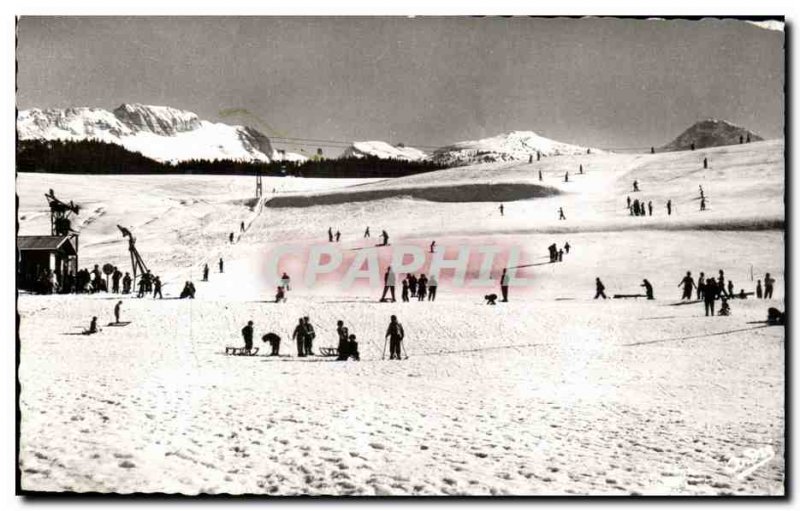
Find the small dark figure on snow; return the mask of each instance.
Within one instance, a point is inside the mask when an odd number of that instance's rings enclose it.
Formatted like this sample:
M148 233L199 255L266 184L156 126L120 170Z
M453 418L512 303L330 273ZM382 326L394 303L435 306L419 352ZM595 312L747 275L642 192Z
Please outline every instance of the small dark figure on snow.
M253 321L248 321L247 325L243 328L241 332L244 340L244 348L245 352L249 354L251 352L253 344Z
M396 301L395 296L396 276L391 266L388 266L384 276L384 287L382 295L380 301L382 302L386 301L386 296L390 291L391 297L391 301L394 302Z
M691 272L687 271L686 275L678 285L678 287L683 287L683 292L681 300L691 300L692 292L693 288L697 286L696 285L691 275Z
M718 313L719 316L729 316L731 312L730 310L730 306L727 299L723 297L722 299L721 297L721 305L719 310Z
M408 275L409 283L409 287L410 295L411 297L415 297L417 292L417 285L418 281L417 277L413 274Z
M652 216L653 212L653 206L652 201L648 201L648 204L649 216Z
M756 297L759 299L761 299L763 295L761 280L759 280L757 281L756 292Z
M768 314L767 323L771 325L785 325L785 314L776 308L770 307L768 310Z
M234 234L232 231L229 235L229 242L232 243L234 242Z
M283 286L278 286L276 290L275 304L276 303L284 302L286 301L285 292Z
M603 299L607 299L607 297L604 292L605 288L605 287L601 281L598 276L598 278L596 278L596 294L594 298L595 299L602 297Z
M540 171L539 169L538 174L539 181L543 181L543 178L541 170Z
M329 227L328 232L328 234L329 242L333 242L333 233L332 228Z
M708 168L708 159L705 157L704 156L703 163L703 168L706 169Z
M262 336L262 342L269 342L271 349L271 356L279 356L280 345L281 339L277 334L271 332Z
M705 282L703 293L704 300L705 314L707 316L714 316L715 301L719 293L716 281L713 278L709 277Z
M771 299L773 295L773 290L775 279L771 278L769 273L766 273L764 280L764 299Z
M408 275L402 280L401 285L402 285L401 298L403 302L409 302L409 280Z
M563 260L563 256L564 252L563 249L559 249L557 254L557 258L558 262L562 262Z
M340 241L340 235L341 237L340 231L337 230L335 234L335 241L338 242Z
M425 274L421 274L421 275L418 281L417 288L417 293L418 301L424 301L426 297L427 293L427 284L428 280Z
M204 264L203 273L203 281L208 281L209 270L208 265L209 264Z
M435 240L431 242L430 247L430 253L434 253L435 252L435 248L436 242Z
M494 294L489 294L484 296L485 301L486 299L486 304L491 305L496 305L496 301L498 297L497 294L492 293Z
M637 192L639 191L638 182L637 180L634 180L633 185L633 192Z
M84 336L85 335L91 335L99 332L100 330L97 325L97 317L93 317L91 321L88 329L83 331Z
M697 286L697 295L696 293L697 300L699 300L703 298L705 290L705 282L704 273L700 272L698 279Z
M123 294L130 294L131 290L132 279L129 273L127 272L126 272L122 280L123 286Z
M729 298L734 296L734 285L730 279L728 282L727 289Z
M338 356L338 360L347 360L348 356L348 329L344 325L343 320L338 320L337 323L338 346L337 348Z
M569 254L570 250L570 246L569 242L566 242L564 246L564 252L567 254Z
M565 171L564 182L569 182L569 172L567 171L566 173Z
M559 220L566 220L566 218L564 214L563 208L561 207L559 207Z
M627 205L629 209L630 209L632 201L631 200L630 196L627 196Z
M510 276L507 272L507 269L503 268L500 279L502 299L501 302L508 302L508 289L510 281Z
M120 316L122 301L118 301L114 308L114 311L115 323L120 323Z
M499 213L500 211L501 216L504 216L504 208L503 204L500 204L499 209Z
M303 319L304 328L305 328L304 346L305 350L304 351L306 355L314 355L313 348L313 341L315 338L315 331L312 325L311 325L309 317L305 316Z
M292 339L297 341L296 342L298 357L306 357L305 348L306 344L305 342L306 330L304 322L304 318L300 317L298 321L298 324L295 328L292 335Z
M157 295L159 299L163 298L161 290L162 284L158 275L154 279L154 285L153 298L156 298Z
M223 273L223 260L224 259L220 258L218 264L219 269L219 273Z
M645 289L646 297L649 301L654 299L653 292L653 288L652 286L647 279L644 279L643 282L640 287L644 287Z
M389 237L388 233L384 230L383 229L381 234L382 240L382 246L386 246L388 245Z
M401 359L401 348L404 337L404 331L402 325L397 320L397 316L391 315L390 322L385 337L389 339L390 347L390 360L394 359L399 360Z
M666 204L667 212L668 212L668 216L671 215L672 209L672 204L671 200L668 200Z
M701 198L700 205L700 211L705 211L706 209L706 203L705 198Z
M431 276L428 282L428 301L435 301L438 287L438 281L435 275L431 275Z
M582 165L583 164L579 165L579 174L583 174L583 169Z
M365 232L364 233L364 238L370 238L370 229L367 225Z

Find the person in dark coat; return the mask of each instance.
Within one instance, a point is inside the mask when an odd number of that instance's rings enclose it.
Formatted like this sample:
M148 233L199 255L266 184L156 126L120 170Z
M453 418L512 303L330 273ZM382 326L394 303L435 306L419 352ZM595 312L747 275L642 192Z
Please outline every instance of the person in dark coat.
M564 252L567 254L569 254L570 250L570 246L569 242L566 242L564 246Z
M154 285L153 298L156 298L157 295L159 299L163 298L161 290L162 284L158 275L154 279Z
M100 330L97 325L97 317L93 317L90 323L88 330L84 330L83 333L85 335L91 335L99 332Z
M348 336L347 349L348 357L356 361L360 361L360 356L355 334L351 334Z
M224 269L223 260L224 259L220 258L218 264L219 269L219 273L223 273L224 272L223 269Z
M340 241L340 237L341 235L340 231L337 230L335 234L335 241L338 242Z
M769 273L766 273L764 280L764 299L771 299L773 295L773 291L774 287L775 279L771 277Z
M304 345L305 349L304 351L306 355L314 355L313 348L313 342L315 338L315 331L312 325L308 316L305 316L303 319L305 330Z
M697 286L697 300L701 300L703 298L705 286L705 280L704 273L700 272L698 279Z
M727 290L728 296L732 298L732 296L733 298L735 293L734 290L734 285L732 281L730 280L728 281Z
M370 236L370 229L368 225L364 233L364 238L369 238Z
M307 331L305 327L304 320L303 318L299 318L298 324L295 328L292 335L292 339L296 341L298 357L306 357L305 348L305 336Z
M563 260L563 256L564 252L563 249L559 249L557 253L557 260L558 262L562 262Z
M644 279L643 282L640 287L645 287L646 297L649 301L654 299L653 292L653 288L652 286L647 279Z
M595 299L602 297L603 299L607 299L607 297L604 292L605 288L605 287L598 277L596 279L596 294L594 298Z
M253 343L253 321L248 321L247 325L241 330L244 341L244 347L246 353L250 353L252 349Z
M123 286L123 294L130 294L132 281L130 274L126 272L122 280Z
M672 204L671 199L667 201L666 206L668 214L668 216L671 215L672 209Z
M756 297L759 299L761 299L763 295L761 280L759 280L757 281L756 292Z
M401 360L401 345L404 338L404 331L402 326L398 321L396 316L392 314L390 321L385 337L388 337L390 342L390 360L394 359Z
M418 283L417 296L419 301L424 301L427 295L427 284L428 280L424 273L419 277Z
M112 277L112 292L118 294L120 291L120 281L122 277L122 273L118 269L117 267L114 267Z
M681 300L691 300L692 292L693 288L696 287L695 283L691 275L691 272L687 271L686 275L678 285L678 287L683 287L683 292Z
M209 269L207 264L205 264L203 270L203 281L208 281Z
M714 316L715 301L717 297L718 293L718 287L716 281L712 278L705 279L706 280L703 292L705 312L705 316Z
M329 227L328 232L328 234L329 242L333 242L333 233L332 228Z
M114 311L115 323L120 323L120 314L122 302L122 300L118 301L114 308Z
M381 234L382 240L382 246L386 246L388 245L389 237L388 233L384 230L383 229Z
M502 302L508 302L508 289L510 280L510 276L507 274L507 270L508 269L504 268L501 275L500 280L501 293L502 297Z
M417 287L418 281L417 277L413 274L409 274L408 278L409 282L409 287L410 295L411 297L415 297L417 292Z
M343 320L337 320L337 328L338 344L337 348L338 356L337 360L347 360L349 356L348 329L344 325Z
M230 243L233 243L234 239L234 234L232 231L229 235L229 239Z
M648 201L648 204L649 216L652 216L653 212L653 206L652 201Z
M281 339L277 334L271 332L262 336L262 341L270 343L271 351L271 356L279 356L280 345Z
M409 302L409 283L408 274L402 281L402 287L401 298L403 302Z

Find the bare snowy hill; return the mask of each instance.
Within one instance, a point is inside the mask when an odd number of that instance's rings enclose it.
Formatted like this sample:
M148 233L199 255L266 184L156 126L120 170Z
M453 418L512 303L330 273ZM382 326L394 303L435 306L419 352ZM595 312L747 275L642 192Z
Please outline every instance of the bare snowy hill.
M371 156L383 159L397 159L411 161L419 161L427 159L428 155L422 151L411 147L399 146L394 146L382 141L362 141L360 142L355 142L342 153L341 158L345 158L352 157L359 158Z
M269 139L257 130L247 127L230 125L202 120L194 113L165 106L156 106L136 104L124 104L112 111L99 108L34 109L20 111L17 120L17 128L20 139L67 140L85 140L94 139L115 144L162 162L174 162L196 159L258 161L270 162L276 154Z
M676 151L689 150L694 145L696 149L738 144L744 142L752 142L764 140L760 136L746 129L723 120L707 119L696 123L682 133L674 140L661 149L667 151Z
M513 131L492 137L478 140L458 142L454 144L437 149L432 156L434 161L450 166L458 166L482 163L509 161L528 161L531 156L535 158L538 152L543 156L585 154L589 151L600 154L601 150L560 142L543 137L532 131Z

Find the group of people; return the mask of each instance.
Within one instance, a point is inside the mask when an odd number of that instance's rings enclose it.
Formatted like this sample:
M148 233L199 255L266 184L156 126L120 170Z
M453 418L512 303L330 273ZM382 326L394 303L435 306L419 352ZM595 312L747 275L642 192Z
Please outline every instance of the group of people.
M549 256L549 260L551 263L556 262L562 262L564 253L569 254L570 248L569 242L566 242L563 248L559 249L555 243L550 245L548 248Z
M291 281L290 278L286 272L284 272L280 280L280 285L277 287L275 301L277 303L286 302L287 298L286 295L290 289L290 285Z
M355 334L351 333L342 320L337 320L336 331L338 339L335 355L339 361L345 361L351 359L358 361L360 357L359 349ZM292 340L296 341L298 357L314 356L313 345L316 333L308 315L300 318L292 334ZM402 360L402 343L405 336L404 330L396 316L392 314L385 337L390 349L390 360ZM241 331L244 342L244 354L253 354L254 323L251 319ZM272 331L262 336L262 342L269 342L271 349L270 356L280 356L280 349L281 337ZM96 328L96 317L94 323Z
M327 232L329 242L339 242L341 237L341 233L338 229L334 232L331 226ZM388 233L384 230L382 230L380 235L381 239L381 246L388 246L389 242L389 237ZM363 238L370 238L371 236L370 228L371 227L367 226L364 231Z
M401 298L403 302L409 302L411 298L415 298L419 301L435 301L438 287L438 280L436 275L427 276L423 273L418 277L414 274L409 273L405 276L401 283L402 287ZM384 276L384 286L380 301L383 302L396 302L395 287L396 289L396 275L392 267L388 266Z
M653 205L652 201L645 202L638 199L631 200L630 196L627 196L627 203L628 207L631 216L648 216L649 211L649 216L653 216ZM671 202L669 202L668 210L670 210L667 214L671 214Z

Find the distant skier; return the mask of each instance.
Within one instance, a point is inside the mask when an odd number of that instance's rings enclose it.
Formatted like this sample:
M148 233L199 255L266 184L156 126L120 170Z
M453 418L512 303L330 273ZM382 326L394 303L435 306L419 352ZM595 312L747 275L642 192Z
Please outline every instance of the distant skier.
M714 316L715 301L717 297L718 291L716 281L712 278L708 278L705 283L703 292L705 312L705 316Z
M704 198L701 198L700 205L700 211L705 211L706 209L706 202Z
M583 169L582 165L583 164L579 165L579 174L583 174Z
M88 329L81 332L85 335L91 335L99 332L100 330L97 325L97 316L93 317L91 321Z
M701 200L702 199L704 198L704 191L702 185L699 185L699 191Z
M558 262L562 262L563 260L563 256L564 252L563 249L559 249L557 253L557 260Z
M291 281L291 280L287 273L285 272L284 272L281 277L281 281L280 279L281 285L285 291L290 291L291 289L290 285Z
M730 279L728 282L727 288L728 296L732 298L733 298L735 294L734 291L734 285L732 281Z
M241 332L244 340L244 349L245 353L249 354L251 352L253 344L253 321L248 321L247 325L243 328Z
M605 287L598 277L596 279L596 294L594 298L595 299L602 297L603 299L607 299L607 297L604 292L605 288Z
M630 209L632 202L630 196L627 196L627 207Z
M386 298L387 292L390 292L391 296L391 301L395 303L395 294L396 276L391 266L388 266L384 276L384 287L382 295L380 301L383 302L387 301Z
M408 275L402 280L401 285L402 285L401 298L402 302L409 302L409 279Z
M635 180L633 182L633 192L639 192L638 182L639 181Z
M653 206L652 201L648 201L648 204L649 216L652 216L653 212Z
M368 225L364 233L364 238L370 238L370 229Z
M566 254L569 254L570 250L570 245L568 241L567 241L564 246L564 250Z
M292 335L292 339L297 341L296 342L298 357L306 357L305 348L305 340L306 330L303 317L298 319L298 324L295 328Z
M417 296L419 301L424 301L426 297L427 291L427 286L428 280L425 274L421 274L421 275L418 281Z
M154 278L154 285L153 298L156 298L157 295L159 299L163 298L161 289L162 285L159 275Z
M394 359L399 360L403 357L401 357L402 342L404 338L404 330L401 324L397 320L397 316L391 315L390 322L385 337L389 338L390 346L390 360Z
M672 204L671 200L668 200L666 204L667 212L668 212L668 216L670 216L672 211Z
M561 208L560 206L558 210L559 212L559 220L566 220L562 206Z
M203 281L208 281L209 269L208 264L204 264L203 273Z
M224 259L220 258L218 264L219 269L219 273L223 273L224 272L223 270L224 266L223 264L223 260Z
M389 237L388 233L384 230L383 229L381 234L382 240L382 246L386 246L388 245Z
M500 280L502 298L501 302L508 302L508 289L510 281L510 276L507 272L507 268L503 268Z
M758 299L762 299L763 293L762 287L761 280L759 280L757 281L756 292L756 296Z
M431 275L431 276L428 282L428 301L435 301L438 285L438 281L435 275Z
M773 295L773 290L775 279L770 277L770 273L766 273L764 280L764 299L772 299Z
M431 242L430 247L430 253L434 253L435 252L435 248L436 242L435 240Z
M130 272L126 272L122 280L123 286L123 294L130 294L131 290L132 279L129 273Z
M240 224L240 232L244 232L245 230L245 223L242 221Z
M539 169L538 174L539 181L543 181L543 178L541 170L540 171Z
M329 227L328 232L328 234L329 242L333 242L333 233L332 228Z
M654 299L653 292L653 288L652 286L647 279L643 279L643 282L640 287L645 287L646 297L649 301Z
M697 286L696 285L691 275L691 271L687 271L686 275L681 281L678 285L678 287L683 287L683 292L681 300L691 300L692 292L693 288Z
M504 208L503 204L500 204L499 209L499 213L500 211L501 216L504 216Z
M531 153L529 156L529 163L532 163L533 161L533 156Z
M696 296L698 301L704 297L705 283L704 273L700 272L696 286L697 292Z
M313 327L308 316L305 316L303 319L304 329L305 327L304 344L304 351L306 355L314 355L313 348L313 341L316 335Z
M340 240L340 235L341 237L340 231L337 230L335 234L335 241L338 243Z
M118 301L114 308L114 311L115 323L120 323L120 316L122 301Z
M280 345L281 339L277 334L270 332L262 336L262 342L269 342L271 349L271 356L279 356Z
M565 171L564 182L569 182L569 172L567 171L566 173Z
M232 231L229 235L229 242L232 243L234 242L234 234Z
M706 169L708 168L708 159L705 157L704 156L703 163L703 168Z

